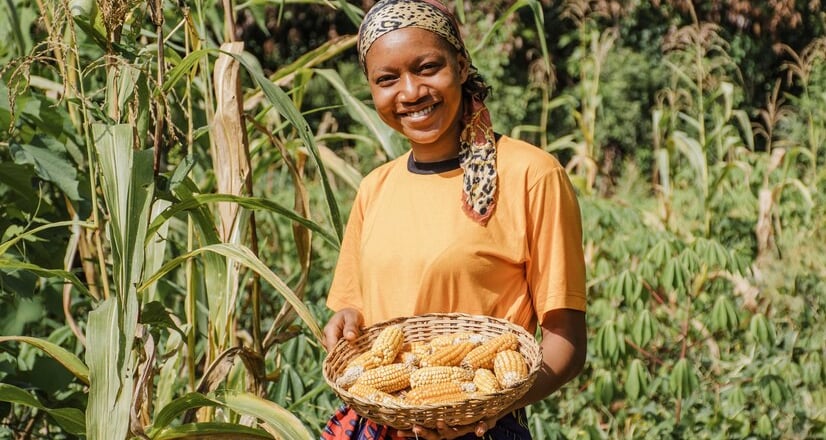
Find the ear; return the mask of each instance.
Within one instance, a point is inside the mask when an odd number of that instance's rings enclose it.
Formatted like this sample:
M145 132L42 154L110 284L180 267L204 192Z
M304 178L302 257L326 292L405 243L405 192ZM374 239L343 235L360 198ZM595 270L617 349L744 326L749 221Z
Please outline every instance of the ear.
M470 67L470 63L467 58L461 54L457 54L457 68L461 84L464 84L467 80L469 76Z

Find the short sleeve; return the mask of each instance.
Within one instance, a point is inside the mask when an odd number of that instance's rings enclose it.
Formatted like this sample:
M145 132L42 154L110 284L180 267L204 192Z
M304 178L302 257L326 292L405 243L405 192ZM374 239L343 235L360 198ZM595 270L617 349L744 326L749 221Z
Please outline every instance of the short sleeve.
M334 311L338 311L345 308L354 308L363 312L362 292L360 282L360 252L361 234L364 216L364 202L363 197L359 191L354 201L343 238L336 267L326 303L328 307Z
M564 169L560 167L555 167L537 179L529 189L528 199L529 207L529 224L528 228L529 240L529 257L526 271L534 308L538 319L542 322L546 313L552 310L564 308L585 311L586 307L585 265L582 243L582 231L581 216L576 194Z

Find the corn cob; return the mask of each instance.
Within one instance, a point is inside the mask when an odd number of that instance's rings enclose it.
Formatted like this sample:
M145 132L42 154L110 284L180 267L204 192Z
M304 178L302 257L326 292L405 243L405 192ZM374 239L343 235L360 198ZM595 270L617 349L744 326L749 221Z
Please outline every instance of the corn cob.
M381 365L386 365L392 363L401 349L404 343L404 335L400 326L396 325L384 328L378 335L374 341L370 351L378 358Z
M400 351L397 355L393 362L394 363L399 363L407 365L409 367L419 367L419 357L414 353L410 351Z
M420 365L423 367L436 366L458 366L467 354L476 347L470 342L463 342L453 345L448 345L434 350L434 352L420 360Z
M415 341L410 344L410 351L420 359L427 355L431 353L431 348L430 344L424 341Z
M347 366L348 368L358 366L363 367L364 370L372 369L380 365L379 362L379 358L371 351L367 351L352 359Z
M476 345L481 344L485 339L484 335L468 332L460 332L458 333L450 333L437 336L430 340L429 344L434 350L445 346L458 344L465 342L472 342Z
M412 405L433 404L438 404L456 402L468 399L469 397L468 393L464 391L459 383L438 383L411 389L405 396L405 402Z
M501 387L493 371L480 368L475 371L473 381L477 388L477 391L483 394L491 394L501 390Z
M416 388L427 385L439 383L462 382L473 380L473 373L469 370L460 367L442 366L421 367L410 374L410 384L411 388Z
M355 384L347 391L356 396L375 403L400 405L404 404L402 400L392 395L374 388L370 386L362 384Z
M494 359L494 371L497 378L503 387L508 388L515 386L519 382L525 379L528 374L528 370L527 365L523 357L519 352L512 350L506 350L498 353Z
M404 364L388 364L369 370L363 372L353 386L360 384L370 386L380 391L391 393L407 388L410 384L410 367Z
M504 333L491 339L470 351L461 362L461 366L474 370L480 368L493 369L493 359L498 352L506 350L513 350L517 348L518 344L517 336L513 333Z
M367 351L352 359L347 365L344 371L336 381L337 385L345 389L349 388L363 373L364 371L372 369L379 366L379 360L371 351Z

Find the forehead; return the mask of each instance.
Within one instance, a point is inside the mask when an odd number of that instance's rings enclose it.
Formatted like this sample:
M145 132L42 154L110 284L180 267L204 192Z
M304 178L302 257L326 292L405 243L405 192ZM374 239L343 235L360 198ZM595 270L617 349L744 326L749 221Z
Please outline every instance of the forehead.
M444 38L428 30L415 27L406 27L389 32L376 39L365 55L365 64L369 67L384 64L395 60L418 57L427 54L438 53L448 56L456 57L459 53Z

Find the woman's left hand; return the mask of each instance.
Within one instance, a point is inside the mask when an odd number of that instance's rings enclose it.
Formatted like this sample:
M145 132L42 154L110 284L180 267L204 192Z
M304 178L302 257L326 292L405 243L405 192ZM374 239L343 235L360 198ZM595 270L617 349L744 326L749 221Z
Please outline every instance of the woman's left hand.
M424 440L446 440L455 439L465 435L473 433L478 437L482 437L487 431L495 426L498 417L494 417L477 422L474 424L452 427L447 425L443 421L439 421L436 428L431 429L418 426L414 426L411 430L405 431L399 431L400 435L415 439Z

